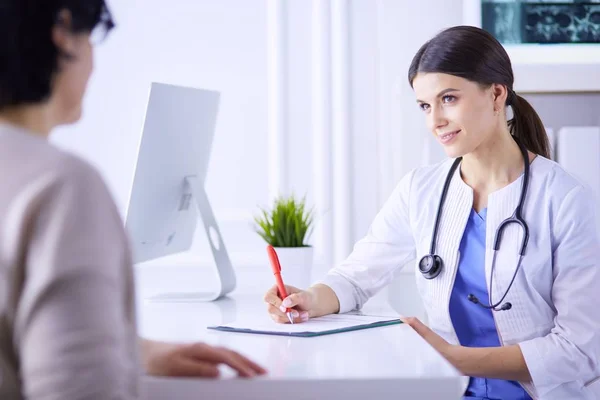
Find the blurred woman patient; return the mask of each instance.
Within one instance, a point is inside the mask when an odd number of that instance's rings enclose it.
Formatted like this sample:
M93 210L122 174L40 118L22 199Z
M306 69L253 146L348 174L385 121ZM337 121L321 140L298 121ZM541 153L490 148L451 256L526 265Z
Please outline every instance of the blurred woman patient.
M103 0L3 0L0 5L0 398L4 400L23 399L131 399L139 397L138 381L141 374L217 377L219 363L229 365L242 376L256 376L265 372L261 367L235 352L202 344L170 344L137 339L134 310L134 286L130 253L122 221L110 194L98 173L87 163L52 146L46 139L56 126L76 122L80 118L82 101L93 66L93 45L104 38L113 26L111 15Z

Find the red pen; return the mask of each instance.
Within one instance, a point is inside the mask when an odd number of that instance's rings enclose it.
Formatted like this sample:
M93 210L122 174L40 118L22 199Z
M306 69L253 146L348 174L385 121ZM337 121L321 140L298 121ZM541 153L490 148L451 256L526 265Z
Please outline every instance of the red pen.
M278 287L279 294L282 300L287 297L287 293L281 275L281 266L279 262L278 257L275 250L272 245L268 245L267 250L269 257L274 276ZM286 308L286 314L290 322L293 324L292 311L290 308Z

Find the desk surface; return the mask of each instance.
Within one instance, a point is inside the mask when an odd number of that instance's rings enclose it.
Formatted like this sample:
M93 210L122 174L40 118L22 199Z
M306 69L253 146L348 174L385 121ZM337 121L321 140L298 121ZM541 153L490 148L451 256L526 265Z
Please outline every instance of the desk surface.
M237 379L229 367L223 367L221 380L192 379L168 379L146 378L145 387L150 399L176 398L180 400L203 398L218 399L281 399L281 393L286 393L285 400L328 397L349 399L385 398L459 399L465 378L461 377L456 370L408 326L403 324L311 338L273 336L208 330L207 326L228 323L240 316L267 312L261 293L256 289L236 290L232 295L214 302L202 303L158 303L140 299L138 313L140 335L150 339L187 342L201 341L234 349L256 361L268 370L269 375L251 380ZM368 304L362 312L377 315L397 315L383 304Z

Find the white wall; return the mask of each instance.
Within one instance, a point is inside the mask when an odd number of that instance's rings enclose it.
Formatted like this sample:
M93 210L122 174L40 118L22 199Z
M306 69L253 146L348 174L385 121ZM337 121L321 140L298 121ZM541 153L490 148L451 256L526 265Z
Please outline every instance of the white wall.
M127 208L150 82L156 81L214 89L222 92L222 100L207 181L209 195L233 261L240 264L261 262L265 248L251 228L251 218L257 207L269 204L268 127L267 8L274 5L265 0L188 1L172 0L168 7L156 0L109 1L117 24L107 41L96 49L96 66L85 101L83 118L78 124L57 130L52 139L55 143L80 155L94 163L103 174L123 215ZM369 1L351 2L348 16L353 35L350 42L352 62L350 87L356 88L356 97L351 101L352 169L351 176L358 183L352 186L355 199L349 198L355 217L350 235L352 241L364 234L378 207L380 198L366 193L377 193L376 165L375 90L372 80L376 77L375 60L376 10ZM307 1L285 1L284 33L286 66L287 123L285 128L289 191L306 196L309 203L314 203L312 92L312 3ZM193 248L185 257L200 259L211 256L200 229ZM333 209L317 209L318 219L332 215Z
M268 83L273 77L268 75L267 12L275 0L171 0L168 7L159 0L114 1L109 2L118 26L105 43L96 49L96 70L89 87L83 119L74 126L59 130L53 137L54 142L81 155L96 165L105 177L123 215L126 210L150 82L159 81L222 91L222 102L207 183L208 191L234 264L239 267L264 260L264 245L250 228L251 216L257 205L267 205L269 185L268 156ZM414 53L423 42L443 27L461 22L461 1L441 1L401 2L393 0L336 0L335 6L347 10L349 81L344 83L349 94L349 125L351 180L349 201L351 218L349 239L352 243L365 234L371 221L399 178L411 168L427 162L418 151L428 136L406 80L407 69ZM313 102L317 100L311 84L314 77L313 52L313 8L325 3L312 1L285 1L285 27L287 118L286 128L289 190L306 196L312 203L315 192L313 127ZM392 298L419 315L419 301L414 293L413 277L410 273L397 279ZM191 253L184 256L197 260L211 257L200 231ZM319 209L320 216L332 214L335 209Z
M378 13L376 2L353 0L350 4L351 48L350 46L351 60L351 111L352 159L353 195L352 214L354 215L352 237L353 242L359 239L366 233L371 222L385 199L380 196L380 178L378 160L380 152L379 144L380 132L378 120L378 79L380 62L379 58Z
M233 251L240 254L262 245L249 226L249 216L259 205L267 202L267 82L266 3L262 0L204 0L200 1L172 0L167 3L157 0L111 0L109 4L115 16L117 27L105 43L96 49L96 69L89 86L83 119L75 126L62 129L53 136L54 142L79 154L91 161L102 171L124 216L127 207L150 82L157 81L217 90L223 94L207 181L207 189L228 246ZM200 257L211 254L204 240L197 240L194 251Z

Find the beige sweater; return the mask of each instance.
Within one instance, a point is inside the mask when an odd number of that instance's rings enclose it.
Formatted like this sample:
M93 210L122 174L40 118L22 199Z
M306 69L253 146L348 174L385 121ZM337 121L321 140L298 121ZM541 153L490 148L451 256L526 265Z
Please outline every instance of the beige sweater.
M63 400L86 399L130 399L138 397L139 366L135 320L133 275L127 239L120 216L107 189L98 173L83 161L58 149L43 139L11 126L0 125L0 399Z

